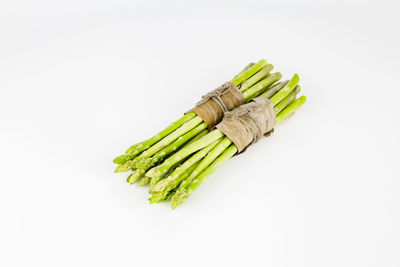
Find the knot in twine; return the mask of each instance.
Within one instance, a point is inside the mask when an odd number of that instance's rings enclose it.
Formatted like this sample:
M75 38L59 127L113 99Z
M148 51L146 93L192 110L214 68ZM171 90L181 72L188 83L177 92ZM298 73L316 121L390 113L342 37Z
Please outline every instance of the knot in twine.
M195 105L201 105L212 99L217 102L218 105L220 106L224 113L228 111L229 111L226 105L222 99L221 97L222 95L227 93L234 85L233 83L228 82L223 84L222 85L214 90L207 93L206 95L202 96L202 99Z
M220 122L225 113L245 103L245 99L239 89L231 82L226 82L219 87L214 90L209 92L205 95L202 98L190 112L196 113L208 126L209 130L213 128L218 122Z
M226 113L223 119L216 127L222 132L234 143L237 148L239 153L245 151L247 147L257 142L262 136L266 136L272 133L276 120L276 114L272 102L264 97L257 97L250 102L237 108L232 111Z

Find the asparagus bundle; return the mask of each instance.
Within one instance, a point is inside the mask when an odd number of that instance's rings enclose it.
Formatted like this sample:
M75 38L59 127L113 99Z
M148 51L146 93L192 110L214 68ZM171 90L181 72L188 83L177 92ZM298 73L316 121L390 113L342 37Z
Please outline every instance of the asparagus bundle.
M172 199L172 207L175 208L184 202L200 184L204 181L222 164L238 152L236 145L218 129L215 129L210 132L199 139L187 144L176 153L168 158L160 165L150 170L146 175L146 179L151 179L151 186L149 191L153 195L150 199L150 203L156 203ZM261 95L270 100L274 108L276 114L276 123L278 124L290 115L306 101L305 96L295 99L300 90L300 86L298 84L299 78L296 73L291 80L283 83L279 83Z
M166 172L153 179L149 175L145 175L148 170L158 164L162 163L165 158L178 151L181 147L189 142L201 137L208 132L207 128L210 126L205 123L202 118L197 115L193 112L189 112L160 132L149 139L132 146L122 155L114 159L114 163L120 164L116 167L116 172L135 171L127 177L127 181L132 184L140 180L139 185L146 185L151 181L153 185L162 177L164 176ZM238 87L243 96L244 100L247 102L261 94L266 93L272 95L286 84L279 83L273 87L274 83L280 80L282 76L280 72L269 74L273 68L264 58L255 64L251 63L244 68L241 72L232 79L231 83ZM177 166L171 165L169 169Z

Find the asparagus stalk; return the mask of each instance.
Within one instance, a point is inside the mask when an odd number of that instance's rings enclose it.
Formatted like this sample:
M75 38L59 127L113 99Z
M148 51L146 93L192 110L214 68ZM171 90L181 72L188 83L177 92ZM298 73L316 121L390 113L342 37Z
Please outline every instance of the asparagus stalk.
M149 198L150 203L157 203L161 202L166 201L172 198L172 196L175 192L175 190L173 190L166 193L162 191L163 192L156 192L152 194L151 198ZM197 162L194 164L182 174L181 173L180 179L182 180L186 179L197 166L198 166L199 162Z
M264 59L263 59L258 62L250 67L244 70L236 76L234 78L231 82L238 86L239 85L243 82L248 79L256 73L267 65L267 61Z
M287 107L281 112L277 115L276 120L276 124L278 124L290 116L302 105L306 102L306 97L304 96L302 96L300 97L294 101Z
M277 83L273 86L269 87L266 91L261 94L264 97L269 99L273 96L280 90L289 83L289 80L286 81Z
M279 72L278 72L270 75L264 79L260 81L256 84L247 90L243 92L243 95L246 101L246 102L252 99L257 96L260 91L261 93L263 89L268 87L269 86L282 78L282 74Z
M160 177L156 179L152 178L150 177L152 176L147 176L151 178L150 185L150 186L154 186L157 182L164 179L170 175L174 170L176 168L172 168L174 169L168 171L167 173ZM208 130L204 131L206 132L202 132L190 140L187 144L188 145L196 141L208 133ZM156 167L152 168L155 169ZM148 171L151 172L151 171L152 170ZM178 165L173 165L176 166Z
M239 73L234 76L234 78L235 78L242 73L254 65L256 64L253 62L251 62L247 65L246 65L244 69Z
M237 153L237 149L235 145L231 145L205 170L201 174L196 177L188 187L183 189L179 188L172 197L172 208L174 209L185 201L201 183L205 181L210 175L224 163Z
M181 177L177 177L177 175L168 177L167 179L163 180L155 186L149 191L152 193L156 191L164 191L164 194L166 194L177 186L178 186L181 181L188 183L190 180L190 182L196 177L207 167L229 146L233 142L229 138L225 137L204 157L204 158L198 166L193 171L188 178L183 181ZM186 168L186 162L181 165L181 169Z
M199 161L207 155L221 140L217 140L212 143L204 148L197 152L187 160L170 175L165 179L156 184L152 187L150 189L150 193L158 192L162 192L163 191L167 192L175 188L182 180L180 180L182 173L183 173L188 169L195 163Z
M289 95L291 91L292 91L299 81L300 78L299 78L298 74L294 74L294 75L288 84L286 85L270 99L273 104L276 105L288 95Z
M198 140L189 145L184 147L176 153L167 159L160 165L154 169L154 172L149 173L145 174L155 179L167 172L170 167L180 162L189 155L207 146L220 138L224 137L223 133L217 129L210 132Z
M243 82L240 88L242 92L243 92L259 81L268 76L270 72L273 68L273 66L272 64L268 64L262 69L247 80Z
M300 92L301 89L302 88L298 85L297 84L293 91L280 102L274 107L276 114L278 114L293 101L296 99L296 95Z
M132 158L148 148L160 140L174 131L187 121L195 117L197 115L196 114L192 112L186 114L178 120L171 124L163 130L149 139L141 143L137 144L134 145L127 149L126 154L121 155L114 159L114 163L121 164Z
M175 141L169 145L165 147L152 157L144 159L136 163L135 168L136 166L136 171L131 176L131 178L127 181L132 184L138 181L145 173L149 169L154 166L159 162L163 160L166 156L177 150L180 146L186 143L194 137L200 138L201 137L208 133L206 124L202 123L184 135L180 137Z

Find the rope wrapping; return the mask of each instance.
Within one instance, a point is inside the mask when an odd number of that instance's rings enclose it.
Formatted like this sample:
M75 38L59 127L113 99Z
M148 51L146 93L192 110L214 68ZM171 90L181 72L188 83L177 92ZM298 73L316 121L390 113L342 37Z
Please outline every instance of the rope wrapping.
M241 92L238 87L231 82L226 82L219 87L203 96L202 97L201 101L198 102L195 107L188 112L193 112L201 118L207 124L209 131L217 124L221 121L225 113L232 110L246 102Z
M218 129L222 132L234 143L238 150L238 153L244 152L247 148L249 146L255 143L264 136L268 136L273 132L273 128L276 122L276 114L272 102L264 97L257 97L250 102L239 107L231 111L226 112L223 119L216 127Z

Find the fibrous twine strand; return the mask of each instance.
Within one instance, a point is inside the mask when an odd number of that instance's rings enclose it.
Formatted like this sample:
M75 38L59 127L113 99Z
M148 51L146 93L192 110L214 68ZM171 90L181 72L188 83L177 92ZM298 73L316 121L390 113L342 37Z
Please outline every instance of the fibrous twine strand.
M252 101L233 110L225 113L223 120L216 127L222 132L236 145L238 152L242 152L250 145L255 143L264 135L269 135L272 131L277 118L271 101L263 97L257 97Z
M227 112L228 110L227 106L226 105L222 99L221 96L226 93L230 90L232 86L230 82L226 82L228 83L225 83L216 89L207 93L206 95L202 96L202 99L195 105L200 105L205 103L211 99L212 99L217 102L217 103L221 108L224 111L222 112Z

